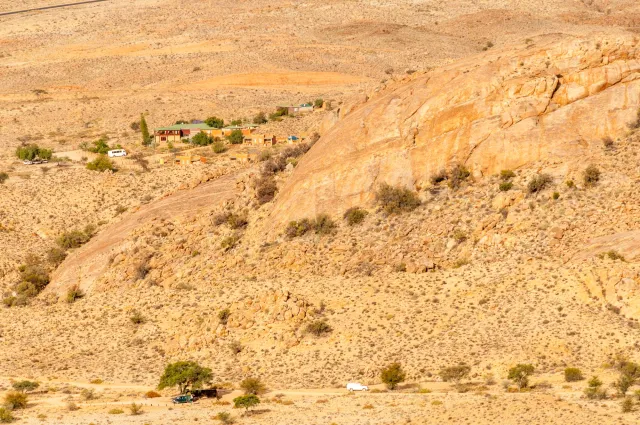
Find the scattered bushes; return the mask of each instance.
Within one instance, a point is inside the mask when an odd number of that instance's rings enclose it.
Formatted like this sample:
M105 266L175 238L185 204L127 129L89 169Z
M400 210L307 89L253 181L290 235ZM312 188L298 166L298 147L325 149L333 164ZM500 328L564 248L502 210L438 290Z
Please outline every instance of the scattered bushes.
M290 221L285 230L286 237L290 239L303 236L307 233L312 230L319 235L329 235L334 234L337 230L337 225L328 214L318 214L313 221L306 218L296 221Z
M4 399L4 403L5 407L11 410L23 409L27 407L28 400L28 396L24 393L19 391L10 391L6 393Z
M518 385L519 389L527 388L529 383L529 377L535 370L533 365L529 364L519 364L514 367L510 368L508 372L508 378L514 382Z
M527 186L528 192L531 194L540 192L546 188L549 184L553 182L553 178L548 174L542 173L544 174L539 174L533 177L529 182Z
M383 383L385 383L388 389L393 390L396 388L399 383L404 382L406 375L402 368L400 364L396 362L391 364L385 368L381 372L381 379Z
M347 222L348 226L353 226L362 223L368 214L369 212L359 207L352 207L345 211L343 217Z
M592 187L596 185L600 180L601 174L600 170L594 165L589 165L583 173L583 180L585 187Z
M262 394L266 391L266 387L259 378L250 377L245 379L240 383L240 387L244 392L245 394L249 395L258 395Z
M113 171L117 171L117 169L111 160L105 155L99 155L96 159L92 161L87 163L86 168L93 171L103 172L108 170Z
M320 337L332 332L332 329L328 323L324 320L320 320L309 323L306 328L306 332L315 335L316 337Z
M384 212L388 214L398 214L415 210L421 203L416 193L406 188L400 187L394 187L384 183L382 183L375 195L377 202Z
M579 381L584 379L584 378L580 369L576 368L566 368L564 371L565 381L568 382L574 382Z

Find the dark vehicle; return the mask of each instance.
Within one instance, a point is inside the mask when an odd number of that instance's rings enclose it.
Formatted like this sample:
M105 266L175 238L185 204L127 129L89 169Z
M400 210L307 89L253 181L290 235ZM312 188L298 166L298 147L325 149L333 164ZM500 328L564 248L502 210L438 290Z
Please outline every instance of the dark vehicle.
M197 397L198 398L215 398L218 396L218 392L216 388L211 388L213 389L203 389L193 390L192 392L193 396Z
M192 403L196 400L195 399L192 395L188 394L184 395L180 395L173 398L172 401L175 404L181 404Z

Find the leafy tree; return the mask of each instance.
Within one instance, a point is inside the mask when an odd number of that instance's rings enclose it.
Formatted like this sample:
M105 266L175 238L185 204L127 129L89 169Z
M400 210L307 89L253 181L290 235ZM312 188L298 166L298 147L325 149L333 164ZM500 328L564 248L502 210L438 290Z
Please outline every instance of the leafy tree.
M200 132L194 136L191 140L193 144L201 146L205 146L210 145L213 141L211 137L204 132Z
M388 389L393 390L396 388L399 383L404 382L406 377L406 373L402 369L401 364L396 362L391 364L385 368L381 372L381 379L383 383L385 383Z
M259 112L253 119L253 123L257 125L259 125L267 123L268 121L264 112Z
M150 136L148 127L144 114L141 114L140 126L140 130L142 135L142 144L146 146L150 143Z
M93 146L88 148L88 151L95 153L106 155L107 154L109 150L111 150L110 146L107 144L105 139L102 138L93 142Z
M17 148L16 153L17 157L22 160L33 160L37 158L48 160L52 158L53 151L49 149L41 148L35 144L31 144L27 145L23 145Z
M181 394L185 393L188 388L201 388L203 384L210 382L212 378L211 369L202 367L195 362L191 361L178 361L167 365L158 385L159 390L171 387L178 386Z
M103 172L109 170L113 171L117 171L117 169L111 160L105 155L100 155L94 160L88 163L87 164L86 169L94 171Z
M24 393L32 391L38 388L40 383L32 381L25 380L23 381L14 382L12 386L16 391L20 391Z
M206 119L205 122L209 127L217 128L217 129L225 127L224 126L224 120L215 116L213 116Z
M252 377L244 379L239 386L244 390L245 394L249 394L258 395L263 393L266 391L266 387L259 378L250 378Z
M260 399L256 395L250 394L249 395L245 395L237 397L233 399L234 405L237 408L245 408L246 411L260 403Z
M443 381L448 382L453 381L457 383L468 376L470 372L470 366L463 364L453 366L442 369L439 373Z
M242 144L244 140L244 136L241 130L233 130L227 137L228 141L232 144L236 145L237 144Z
M513 380L517 384L520 389L528 387L529 380L529 376L535 371L534 366L530 364L519 364L509 369L508 375L508 379Z

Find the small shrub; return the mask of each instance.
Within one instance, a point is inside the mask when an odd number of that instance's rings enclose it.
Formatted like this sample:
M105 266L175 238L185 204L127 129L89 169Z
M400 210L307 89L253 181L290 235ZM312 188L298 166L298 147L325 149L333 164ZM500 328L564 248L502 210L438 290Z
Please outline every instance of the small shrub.
M365 219L369 212L359 207L352 207L345 211L343 217L347 222L348 226L353 226L362 223Z
M393 187L383 182L376 193L376 200L380 207L388 214L398 214L415 210L421 203L416 193L406 188L398 187Z
M60 248L67 250L77 248L81 246L90 240L91 236L84 232L79 230L71 230L60 235L56 240L56 242Z
M25 393L32 391L38 388L39 387L39 383L34 381L22 380L24 381L13 382L12 387L17 391L19 391Z
M447 171L443 169L441 170L430 177L430 181L432 185L436 185L446 180L447 180L448 176Z
M226 145L221 141L216 141L212 144L212 148L213 152L217 154L223 153L228 150L227 149Z
M258 201L261 205L269 202L273 200L277 191L277 185L273 176L269 175L264 175L257 180L256 181L256 197Z
M310 333L318 337L324 336L332 331L332 329L328 323L324 320L319 320L308 324L306 328L306 332Z
M529 381L529 377L535 370L533 365L529 364L519 364L509 369L508 378L516 383L520 389L527 388Z
M250 377L245 379L240 383L240 387L244 392L245 394L258 395L262 394L266 391L266 387L259 378L254 378Z
M246 411L260 403L260 399L256 395L252 394L248 394L243 396L237 397L233 399L235 409L236 408L245 408Z
M113 408L108 411L109 414L122 414L125 412L121 409L117 408Z
M567 187L571 189L575 188L575 182L574 184L573 180L567 180L565 183Z
M67 255L67 254L63 249L55 247L52 247L47 253L47 259L49 263L56 267L62 263L65 259Z
M455 189L459 188L464 181L470 176L470 172L464 165L460 164L456 164L452 169L449 174L448 179L448 184L450 188Z
M584 378L580 369L576 368L566 368L564 371L565 381L568 382L574 382L579 381L584 379Z
M225 252L228 251L232 249L236 246L240 239L239 235L232 235L225 238L221 241L221 247Z
M549 174L540 174L533 177L529 182L527 187L530 194L541 192L543 190L554 180Z
M136 404L134 401L128 408L130 412L130 415L135 416L139 415L143 413L143 406L140 404Z
M259 125L267 123L268 121L264 112L259 112L253 119L253 123Z
M499 184L499 190L503 192L505 192L511 190L513 187L513 183L510 181L504 181Z
M385 383L388 389L393 390L396 388L399 383L404 382L406 375L402 368L400 364L396 362L391 364L385 368L381 372L381 379L383 383Z
M15 418L10 410L11 409L3 408L5 407L0 407L0 423L9 423L14 422Z
M623 256L618 252L614 250L610 250L610 251L605 252L598 255L600 259L604 259L606 257L614 261L619 260L624 262L625 260L624 256Z
M103 383L104 382L103 380L99 378L94 378L96 379L93 379L89 382L92 384L98 385Z
M143 315L138 311L136 309L136 312L135 310L130 318L130 320L133 324L137 325L145 323L145 319Z
M374 406L372 404L368 403L364 405L363 408L364 409L374 409Z
M459 229L456 229L453 234L453 238L458 244L462 243L468 239L468 237L465 232Z
M0 172L0 184L4 184L5 182L9 177L9 175L5 172Z
M103 172L108 170L113 171L117 171L117 169L111 160L105 155L99 155L96 159L92 161L87 163L86 168L93 171Z
M337 229L337 224L333 221L329 215L325 214L318 214L316 218L313 223L313 227L316 234L323 235L330 235L335 233Z
M502 170L500 173L500 179L504 181L508 181L516 177L515 173L511 170Z
M225 425L229 425L234 423L235 421L229 412L220 412L214 417L218 420L223 424Z
M83 399L88 401L96 398L96 395L94 389L86 388L82 389L82 390L80 394Z
M556 191L554 193L553 191L552 198L554 200L558 200L560 197L560 193Z
M465 364L461 364L459 365L453 366L442 369L439 374L444 382L459 382L470 374L471 367Z
M67 291L66 298L67 303L74 303L75 301L84 297L84 292L80 289L78 285L75 285L72 287Z
M151 398L158 398L162 396L158 393L154 391L149 391L147 392L146 392L144 397L148 399Z
M231 314L230 310L228 308L224 308L226 309L221 310L218 314L219 323L226 325L228 322L229 318Z
M24 393L19 391L11 391L7 392L4 398L4 406L11 410L23 409L27 407L28 400L28 396Z
M632 411L634 407L634 403L632 398L630 397L625 397L622 402L621 405L622 411L623 413L627 413Z
M605 150L609 150L613 149L614 145L614 140L610 137L606 137L602 139L603 146Z
M236 355L240 353L240 351L241 353L243 348L241 343L239 341L235 340L229 344L229 348L232 354Z
M602 389L601 388L603 384L598 377L594 376L588 381L588 387L585 391L585 395L586 395L588 399L602 399L606 398L607 394L606 395L606 390Z
M313 228L313 224L310 220L305 218L297 221L290 221L286 228L285 233L286 237L290 239L303 236Z
M583 173L583 180L585 187L592 187L596 185L599 181L601 177L601 173L599 169L594 165L589 165Z

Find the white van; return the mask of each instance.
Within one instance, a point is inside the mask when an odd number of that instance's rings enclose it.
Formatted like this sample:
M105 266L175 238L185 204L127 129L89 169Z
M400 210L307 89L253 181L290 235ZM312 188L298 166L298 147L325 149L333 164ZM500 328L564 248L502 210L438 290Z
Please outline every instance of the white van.
M112 150L108 151L108 157L112 158L115 157L123 157L127 156L127 152L123 149L119 149L115 150Z
M346 389L351 392L354 391L367 391L369 390L368 386L365 386L359 383L348 383Z

